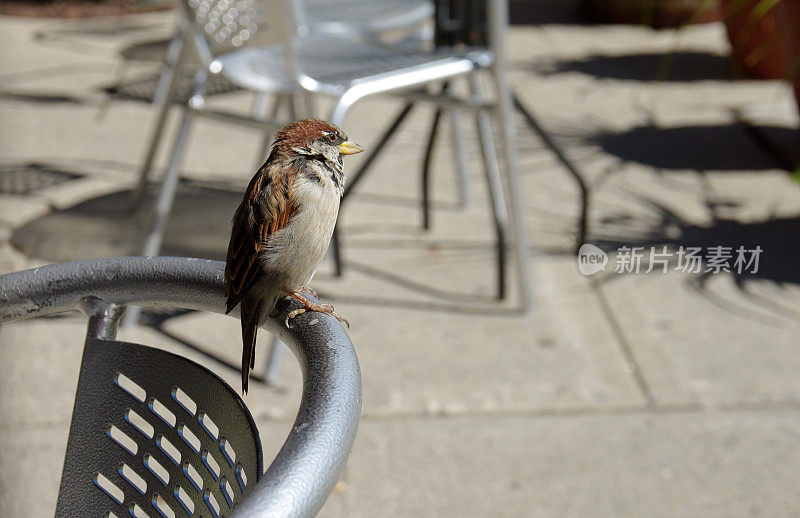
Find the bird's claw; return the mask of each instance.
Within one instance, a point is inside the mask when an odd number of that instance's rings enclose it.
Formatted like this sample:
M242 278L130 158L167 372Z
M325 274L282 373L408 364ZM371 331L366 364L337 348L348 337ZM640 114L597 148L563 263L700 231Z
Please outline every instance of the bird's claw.
M311 295L315 298L319 299L319 297L316 291L311 288L307 286L302 286L298 291L307 293Z
M306 308L298 308L288 313L284 323L287 329L291 329L292 327L290 325L289 321L294 318L298 315L303 313L306 312Z
M333 310L332 305L331 307L331 311L329 312L325 312L336 318L339 322L344 324L347 328L348 329L350 329L350 325L348 320L340 316L336 313Z
M329 304L320 304L320 309L316 310L322 312L329 314L333 316L341 323L345 324L348 329L350 328L349 321L338 315L334 310L334 306Z
M349 330L350 326L349 321L348 321L337 314L334 310L334 306L329 304L318 304L303 297L297 291L290 294L297 300L303 303L303 307L293 310L288 313L284 323L287 328L292 329L288 322L298 315L303 313L309 310L329 314L333 316L341 323L345 324Z

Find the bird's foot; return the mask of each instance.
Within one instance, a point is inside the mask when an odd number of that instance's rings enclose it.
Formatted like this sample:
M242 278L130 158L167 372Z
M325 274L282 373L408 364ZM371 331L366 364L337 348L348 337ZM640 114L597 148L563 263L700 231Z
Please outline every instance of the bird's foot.
M288 294L303 304L303 307L290 311L285 320L285 324L287 328L290 328L289 321L298 315L310 310L329 314L335 317L339 322L343 323L347 326L348 330L350 326L348 321L335 313L333 305L327 304L318 304L304 297L298 290Z
M316 291L311 288L307 286L303 286L298 290L296 291L300 292L304 292L309 294L318 299L319 297Z

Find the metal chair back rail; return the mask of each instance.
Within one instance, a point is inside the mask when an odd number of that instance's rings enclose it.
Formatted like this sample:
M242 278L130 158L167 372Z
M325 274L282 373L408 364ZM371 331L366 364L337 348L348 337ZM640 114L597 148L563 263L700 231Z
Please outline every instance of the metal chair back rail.
M315 313L316 325L309 326L304 315L297 317L293 329L286 329L280 314L263 326L288 344L299 360L303 373L303 394L296 420L280 452L259 480L261 465L257 429L234 391L205 368L176 355L148 347L115 341L116 325L125 304L169 305L224 314L223 263L198 259L133 257L104 259L47 266L0 277L0 323L79 309L90 318L59 501L58 516L84 515L84 511L123 505L134 517L156 511L163 516L199 514L224 516L232 506L234 517L279 516L312 516L319 510L337 482L353 443L360 414L361 377L352 344L337 320ZM88 448L118 456L111 464L91 454L86 466L71 461L69 456ZM112 417L98 425L86 409L92 407ZM81 490L100 503L74 504ZM162 380L153 386L143 383L153 377ZM91 462L99 462L107 468L93 470ZM288 300L284 313L296 306Z

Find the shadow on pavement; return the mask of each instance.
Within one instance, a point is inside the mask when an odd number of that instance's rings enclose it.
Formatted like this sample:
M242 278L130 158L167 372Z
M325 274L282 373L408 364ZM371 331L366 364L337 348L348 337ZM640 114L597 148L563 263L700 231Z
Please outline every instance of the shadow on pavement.
M596 55L576 60L558 62L546 65L532 65L533 72L549 75L570 72L578 72L600 79L610 79L646 82L659 81L682 82L705 81L730 81L734 79L732 74L728 57L723 55L696 51L686 51L671 53L648 53L617 55Z
M602 132L590 136L586 141L601 148L604 152L626 161L639 163L659 169L705 171L749 171L781 168L790 169L790 164L797 161L797 143L800 139L800 134L793 128L772 126L752 127L741 124L730 125L686 126L667 128L652 126L640 126L620 133ZM754 133L766 139L763 143L754 137ZM777 149L766 149L765 146L772 146Z
M593 243L607 252L617 251L621 247L642 247L644 266L649 260L651 247L659 254L665 245L670 255L668 270L679 268L677 253L679 249L699 248L702 260L699 272L685 273L690 284L705 298L724 309L758 321L767 319L766 315L786 317L800 321L800 313L796 306L790 306L759 294L757 290L750 289L752 281L770 281L780 289L792 286L800 286L800 270L797 266L797 259L800 255L800 243L795 238L800 232L800 215L776 216L754 221L745 221L715 215L708 224L698 225L692 224L662 204L638 195L639 200L655 214L655 222L648 225L642 230L641 219L623 214L610 215L603 222L607 229L599 231ZM758 315L725 296L716 293L707 285L714 276L729 276L747 301L754 304L766 313ZM730 254L729 268L717 271L710 267L708 255L716 253L708 249L722 247L721 253ZM757 265L752 263L736 267L737 252L740 247L744 249L747 262L753 258L753 251L759 249ZM735 201L717 201L706 205L713 215L721 208L729 209L738 206ZM602 278L602 282L612 282L620 274L608 274ZM611 262L606 272L614 271L616 264Z
M708 225L693 225L680 219L677 214L664 207L653 204L661 213L662 218L658 225L651 227L644 233L633 234L629 237L617 236L602 232L592 242L606 251L616 251L620 246L637 247L644 247L647 253L652 245L660 249L664 244L675 251L679 248L700 247L704 249L720 246L730 248L735 256L736 249L742 246L748 251L760 246L763 251L759 260L759 266L757 271L738 272L733 269L725 274L732 276L739 287L752 280L768 280L780 285L789 284L800 285L800 270L797 266L797 259L800 255L800 244L791 237L800 234L800 215L785 217L776 217L758 221L746 222L725 218L716 218ZM616 217L614 222L619 223L622 218ZM708 279L705 274L701 279Z
M12 245L28 256L55 262L72 261L98 257L138 255L149 225L150 217L149 205L153 202L154 190L152 186L142 209L132 212L128 210L130 191L125 190L94 198L65 209L58 209L15 230L11 239ZM186 256L224 260L230 228L230 217L241 199L240 187L221 182L199 182L182 179L176 198L172 217L169 222L163 248L162 255Z

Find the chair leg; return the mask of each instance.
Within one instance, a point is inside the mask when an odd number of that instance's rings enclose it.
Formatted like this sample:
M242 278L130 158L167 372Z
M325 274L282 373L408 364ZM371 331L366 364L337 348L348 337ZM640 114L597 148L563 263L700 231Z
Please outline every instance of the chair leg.
M387 129L384 132L365 158L360 167L350 178L344 191L342 199L342 205L348 196L363 177L365 173L410 113L414 106L414 102L407 102L403 107ZM339 233L335 226L330 247L334 262L336 276L342 276L342 266Z
M469 175L468 162L464 142L463 119L461 110L455 109L451 109L450 114L454 155L458 179L458 185L459 203L462 208L466 208L470 206L471 202L469 190Z
M450 116L457 176L458 180L459 203L462 208L469 206L468 177L468 170L461 118L461 111L457 109L449 109ZM422 207L423 211L423 227L426 231L430 226L430 169L435 140L443 109L438 109L434 116L430 132L423 165ZM449 91L452 87L450 83L446 81L441 92Z
M343 267L341 253L341 246L339 238L339 233L335 228L331 238L330 245L328 253L329 253L334 263L334 275L337 277L341 277L343 273Z
M508 217L497 153L495 146L490 114L485 111L476 112L476 120L487 183L491 206L493 213L497 239L496 243L497 265L497 299L504 299L506 295L506 241L508 222ZM485 96L480 79L474 72L470 77L470 86L473 99L477 102L484 102Z
M190 125L192 117L190 111L186 108L172 151L167 172L161 188L154 212L154 221L144 247L143 256L155 256L160 252L164 230L172 208L180 174L179 170L185 150ZM202 96L206 86L208 71L204 68L195 77L192 92L187 104L194 105L201 105L203 101Z
M188 21L182 19L175 35L168 45L165 56L165 66L154 94L153 104L159 105L165 101L169 101L170 87L174 75L180 76L182 65L186 63L180 60L187 58L183 54L186 49ZM168 73L165 78L164 72Z
M497 93L497 118L500 126L502 151L506 167L506 187L510 217L514 234L513 239L515 250L518 280L520 288L521 305L522 311L527 311L533 304L531 285L528 270L528 247L527 232L523 216L524 212L521 201L522 190L520 184L517 163L516 133L511 91L504 68L496 65L492 70L491 76Z
M408 116L414 107L414 102L407 102L399 112L392 122L383 133L376 144L369 150L369 154L365 158L360 167L350 178L344 191L343 198L347 198L363 177L364 174L386 146Z
M432 121L425 153L424 158L422 172L422 201L421 201L423 216L423 223L422 227L426 230L430 229L430 187L431 177L430 173L432 158L439 126L443 110L442 108L437 108Z
M168 169L161 185L153 216L153 222L143 248L142 256L156 256L160 252L166 227L173 205L180 177L180 167L184 154L192 117L190 111L186 108L171 154ZM202 93L205 87L207 76L207 70L203 69L196 75L192 95L188 102L202 102ZM142 309L137 306L130 306L123 320L123 327L127 327L137 323Z
M362 97L358 94L348 95L352 90L339 97L330 113L328 120L336 126L341 126L343 122L345 115L356 101Z
M277 380L286 355L287 347L279 338L273 336L273 340L267 362L264 375L264 382L268 385L276 385Z
M328 256L332 258L334 263L334 276L341 277L343 273L343 268L340 245L339 236L335 226L332 236L328 252ZM334 106L328 120L337 126L341 126L347 111L348 111L354 101L342 96ZM344 201L344 192L342 201ZM348 192L346 188L345 193Z
M251 111L251 116L255 118L262 116L266 110L266 106L269 94L265 92L256 93L255 97Z
M184 116L173 149L168 169L161 186L154 213L154 219L143 248L142 256L157 256L160 251L167 221L172 208L179 179L179 167L185 148L191 117L187 111ZM123 320L123 327L128 327L138 322L141 311L140 306L130 306Z
M161 186L154 213L154 220L144 246L142 256L155 256L159 254L163 239L164 230L172 208L180 176L179 170L185 150L191 120L191 116L187 111L183 117L179 131L175 141L167 172Z
M153 101L157 111L156 121L150 137L146 154L138 173L139 179L138 186L132 194L130 202L130 209L132 210L138 207L141 203L152 168L153 162L160 143L173 97L181 78L182 72L188 53L188 47L182 30L178 35L173 39L168 48L166 60Z
M523 311L527 311L532 304L532 295L528 272L528 258L527 236L520 199L521 194L517 163L516 135L511 94L507 73L507 46L506 37L508 30L508 2L494 0L486 2L488 47L494 52L494 62L490 70L497 97L497 116L501 133L502 153L505 159L506 185L508 204L514 235L514 242L517 261L517 270L521 293L521 306Z

